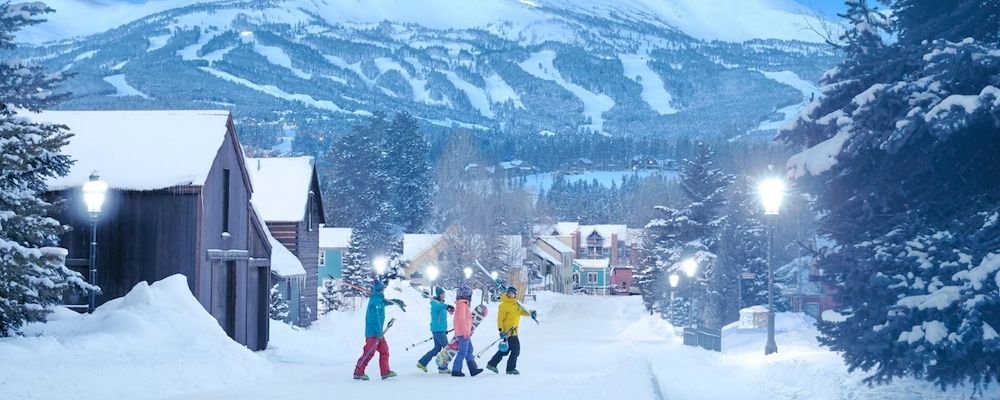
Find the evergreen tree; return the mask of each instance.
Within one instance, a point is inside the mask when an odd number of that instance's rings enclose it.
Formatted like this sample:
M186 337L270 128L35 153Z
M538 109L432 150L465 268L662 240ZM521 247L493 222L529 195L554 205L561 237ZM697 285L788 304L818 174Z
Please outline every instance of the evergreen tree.
M764 217L748 178L743 177L734 184L729 192L728 215L720 245L720 263L726 267L732 279L727 281L726 290L735 293L729 300L740 300L729 302L723 310L727 320L734 320L738 318L739 307L767 304L768 276L768 249L767 228L762 221ZM775 293L774 298L777 304L782 297L779 293Z
M279 289L277 283L270 289L269 300L269 313L270 319L280 321L287 322L289 315L289 307L287 302L284 298Z
M72 160L59 152L71 136L63 126L31 122L17 115L18 109L33 112L53 106L66 95L53 93L54 88L63 78L60 74L47 75L38 67L5 58L0 60L0 155L0 225L0 336L13 335L24 323L45 321L52 305L59 304L63 294L70 289L86 290L90 287L81 276L64 265L66 250L57 247L59 235L68 229L50 217L56 206L42 199L47 179L66 175ZM0 52L14 49L14 34L22 28L42 22L37 16L53 11L39 2L13 4L0 2Z
M431 200L434 187L428 153L428 145L422 134L418 131L416 119L407 113L399 113L389 127L386 144L388 149L387 162L388 172L394 183L392 188L393 206L397 213L395 224L401 228L402 232L411 233L419 233L425 227L431 212Z
M345 295L354 297L365 295L373 282L374 274L371 268L370 261L365 256L361 247L360 236L352 234L349 247L344 254L342 274L343 280L347 285L345 291Z
M332 311L337 311L343 309L345 305L343 297L343 291L340 287L335 279L323 279L323 289L320 295L321 315L324 315Z
M681 186L689 202L685 207L678 209L660 206L661 217L647 224L646 247L650 252L651 260L658 266L660 276L679 270L682 260L692 257L699 266L693 284L685 284L694 312L695 322L717 327L722 325L727 294L724 287L731 274L719 268L717 263L720 239L726 220L722 212L726 202L725 193L732 180L731 176L714 167L712 160L713 152L706 144L698 142L691 160L685 160L679 175ZM666 282L666 278L661 276L659 282ZM666 301L661 297L660 302Z
M820 227L837 246L817 259L817 265L837 290L839 317L821 323L821 342L842 354L849 368L872 372L868 382L883 383L908 375L932 381L944 388L968 382L978 387L1000 381L1000 276L1000 185L995 184L1000 168L996 155L1000 149L1000 45L997 38L997 5L976 1L899 0L891 2L896 42L882 45L875 60L864 59L865 44L848 41L846 61L829 74L845 85L825 85L825 95L779 135L787 144L806 149L789 159L790 174L799 179L796 186L815 194ZM857 23L854 31L871 28ZM859 67L858 58L871 67Z

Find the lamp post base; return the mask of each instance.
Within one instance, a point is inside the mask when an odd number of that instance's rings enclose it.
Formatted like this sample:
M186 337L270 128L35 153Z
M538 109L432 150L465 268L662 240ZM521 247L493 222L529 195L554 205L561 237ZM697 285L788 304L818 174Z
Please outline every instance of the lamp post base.
M778 352L776 343L770 342L772 343L768 343L765 347L765 355L769 355Z

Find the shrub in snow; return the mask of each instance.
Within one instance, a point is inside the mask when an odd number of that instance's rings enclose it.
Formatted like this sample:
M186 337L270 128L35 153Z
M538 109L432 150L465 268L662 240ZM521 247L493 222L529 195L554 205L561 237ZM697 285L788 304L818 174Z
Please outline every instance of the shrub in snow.
M320 294L321 315L324 315L332 311L338 311L344 308L345 304L344 300L343 291L335 279L325 279L323 282L323 288Z
M53 106L66 95L53 94L54 86L64 78L59 74L44 74L39 67L25 64L18 60L0 59L0 176L0 336L8 336L17 331L25 322L44 321L51 305L58 304L63 294L70 289L86 290L90 287L79 274L65 267L66 250L56 247L59 235L67 229L57 221L46 216L52 212L54 205L41 198L46 189L46 180L67 174L72 160L58 152L71 136L63 126L33 123L18 116L15 110L22 109L34 112ZM43 4L36 3L0 4L0 49L13 49L14 33L24 27L42 22L35 16L52 11Z
M289 307L287 302L283 297L279 289L278 284L276 284L270 289L269 304L269 313L270 319L281 321L287 321L289 314Z
M348 248L344 254L342 271L343 281L347 286L344 293L347 296L355 297L360 296L365 296L372 283L374 278L374 274L369 261L365 257L361 249L359 235L352 235Z
M836 287L841 317L821 322L822 343L842 353L849 367L872 372L868 382L886 383L898 377L913 376L933 381L943 388L968 382L978 387L1000 380L1000 342L995 331L1000 322L1000 229L994 217L1000 213L1000 160L1000 37L998 7L973 0L942 2L923 0L899 0L891 2L894 25L871 24L879 20L863 1L853 2L847 17L853 28L844 37L846 59L824 77L824 96L802 111L797 121L778 134L781 139L802 152L788 161L791 175L799 177L798 186L817 195L814 205L820 213L820 231L826 232L837 245L816 261ZM893 43L883 43L880 37L895 36Z

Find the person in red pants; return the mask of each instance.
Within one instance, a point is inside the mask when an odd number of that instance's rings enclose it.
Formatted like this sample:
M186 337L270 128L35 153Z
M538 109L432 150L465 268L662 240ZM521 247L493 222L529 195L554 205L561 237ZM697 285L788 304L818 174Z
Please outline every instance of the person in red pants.
M358 361L352 377L356 380L369 380L368 376L364 372L375 351L379 352L379 364L382 380L397 376L389 367L389 351L388 344L384 336L385 306L395 304L405 311L405 304L399 299L386 300L383 293L385 285L381 280L376 279L373 284L366 312L366 325L365 334L366 338L362 356Z

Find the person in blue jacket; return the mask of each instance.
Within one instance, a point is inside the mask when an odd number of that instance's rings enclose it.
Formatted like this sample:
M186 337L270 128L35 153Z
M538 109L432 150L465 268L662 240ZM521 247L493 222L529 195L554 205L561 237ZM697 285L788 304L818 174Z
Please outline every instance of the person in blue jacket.
M366 313L365 335L366 339L362 355L357 364L352 377L357 380L369 380L368 376L364 372L375 351L379 352L379 364L382 380L397 376L395 372L391 371L389 367L389 351L387 342L384 337L385 306L393 304L398 305L405 313L405 304L399 299L386 300L383 293L385 285L381 280L376 279L372 286Z
M454 312L454 306L445 303L445 290L439 286L435 291L435 296L430 300L431 310L431 317L430 328L434 343L433 349L421 357L416 366L423 371L427 373L427 366L431 359L439 353L441 349L448 344L447 335L448 327L447 318L447 314Z

